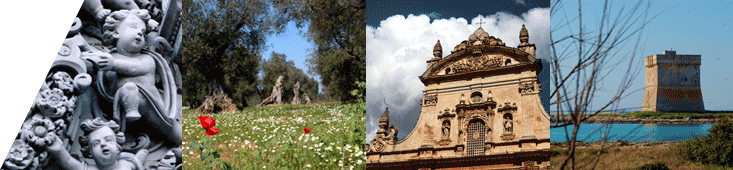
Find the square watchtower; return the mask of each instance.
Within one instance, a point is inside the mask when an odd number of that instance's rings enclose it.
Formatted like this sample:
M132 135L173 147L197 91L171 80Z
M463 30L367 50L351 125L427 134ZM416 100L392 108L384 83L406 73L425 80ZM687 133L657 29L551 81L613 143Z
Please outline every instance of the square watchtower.
M677 55L675 51L664 51L664 53L645 57L646 78L645 95L644 97L642 111L677 112L703 112L705 111L700 84L700 77L701 55Z

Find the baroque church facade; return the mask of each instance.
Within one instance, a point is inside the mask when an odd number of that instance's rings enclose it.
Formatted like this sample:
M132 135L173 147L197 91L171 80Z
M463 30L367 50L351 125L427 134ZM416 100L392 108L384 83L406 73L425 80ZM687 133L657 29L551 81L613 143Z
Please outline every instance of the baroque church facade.
M540 99L540 80L537 76L543 68L541 61L537 58L535 45L529 43L528 31L523 25L519 38L521 43L516 48L505 46L501 39L491 36L480 27L465 41L456 46L448 56L442 58L442 47L438 39L433 51L434 57L427 62L427 70L419 77L424 86L421 114L415 127L405 138L397 140L398 128L389 122L389 111L387 107L379 122L379 129L374 139L368 143L367 160L367 169L547 169L550 164L550 119Z

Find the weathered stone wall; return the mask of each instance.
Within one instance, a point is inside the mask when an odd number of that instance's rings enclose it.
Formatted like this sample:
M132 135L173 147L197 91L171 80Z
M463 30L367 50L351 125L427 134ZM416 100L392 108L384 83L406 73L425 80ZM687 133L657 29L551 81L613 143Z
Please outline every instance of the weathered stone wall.
M703 112L705 111L700 84L700 75L701 55L678 55L673 51L665 51L665 53L645 57L646 77L645 96L642 110L645 111L682 112L686 111Z

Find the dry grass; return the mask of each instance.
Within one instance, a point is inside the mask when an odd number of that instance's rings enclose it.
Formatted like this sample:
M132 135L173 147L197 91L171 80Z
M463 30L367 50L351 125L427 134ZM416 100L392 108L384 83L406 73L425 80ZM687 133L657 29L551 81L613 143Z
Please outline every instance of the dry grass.
M677 144L673 144L668 146L663 145L646 147L636 147L632 146L628 147L615 147L604 149L600 155L600 160L595 169L602 169L623 170L634 169L646 164L662 162L671 169L699 170L708 169L726 169L724 168L706 165L702 165L698 163L691 163L684 160L675 153L673 149ZM576 169L592 169L594 158L595 158L599 148L576 148ZM551 164L553 169L559 169L559 167L567 156L567 149L552 146L553 155L551 158Z

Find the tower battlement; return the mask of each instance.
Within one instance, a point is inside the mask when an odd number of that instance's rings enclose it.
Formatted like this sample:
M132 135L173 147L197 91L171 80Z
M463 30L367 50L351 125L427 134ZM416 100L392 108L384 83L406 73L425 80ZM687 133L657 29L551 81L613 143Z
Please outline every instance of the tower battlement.
M691 112L704 112L705 110L700 85L700 77L701 55L677 55L675 51L664 51L664 53L645 57L646 79L645 94L642 111L682 112L690 111Z

